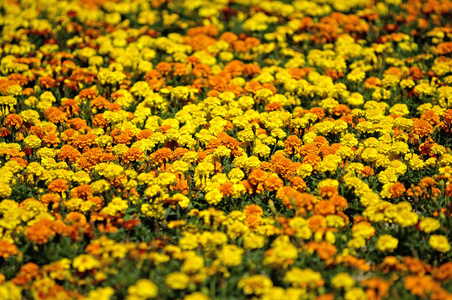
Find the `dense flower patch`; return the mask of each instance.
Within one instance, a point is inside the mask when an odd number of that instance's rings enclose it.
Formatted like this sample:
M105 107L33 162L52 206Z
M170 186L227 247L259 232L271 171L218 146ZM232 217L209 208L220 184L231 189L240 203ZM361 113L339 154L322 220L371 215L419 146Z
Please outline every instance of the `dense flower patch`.
M0 2L0 169L0 299L282 299L452 299L452 150L452 2L448 0L313 0L277 1L255 0L135 0L119 1L97 0L61 1L7 0Z

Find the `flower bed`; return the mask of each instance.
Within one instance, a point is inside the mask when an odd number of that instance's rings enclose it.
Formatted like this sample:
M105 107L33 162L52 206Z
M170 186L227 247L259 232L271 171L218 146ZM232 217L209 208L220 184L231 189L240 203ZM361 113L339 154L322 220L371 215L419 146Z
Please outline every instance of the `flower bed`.
M145 0L9 1L0 2L0 128L0 299L186 299L310 299L322 300L343 299L452 299L452 176L452 2L448 0L359 0L269 1L247 0Z

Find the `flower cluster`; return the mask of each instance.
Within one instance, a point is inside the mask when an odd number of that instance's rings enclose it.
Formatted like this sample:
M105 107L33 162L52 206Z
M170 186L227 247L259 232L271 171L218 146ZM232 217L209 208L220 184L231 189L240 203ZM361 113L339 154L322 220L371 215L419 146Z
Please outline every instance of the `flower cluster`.
M452 299L452 30L450 26L452 0L321 1L193 0L97 0L39 1L13 0L0 3L0 194L0 299L185 299L304 299L309 300Z

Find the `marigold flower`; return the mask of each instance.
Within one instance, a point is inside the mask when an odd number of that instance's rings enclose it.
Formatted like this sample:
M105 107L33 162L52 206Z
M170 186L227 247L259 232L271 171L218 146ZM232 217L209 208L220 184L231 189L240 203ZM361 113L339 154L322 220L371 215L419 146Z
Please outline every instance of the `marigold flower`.
M451 247L446 237L442 235L431 235L428 241L429 245L437 251L441 252L446 253L450 251Z
M4 240L3 240L1 241L0 242L0 256L6 259L12 255L16 255L18 254L18 250L16 246L8 241Z
M397 248L398 244L398 240L390 235L386 234L387 235L380 235L377 241L376 246L380 251L386 252L384 251L392 252Z

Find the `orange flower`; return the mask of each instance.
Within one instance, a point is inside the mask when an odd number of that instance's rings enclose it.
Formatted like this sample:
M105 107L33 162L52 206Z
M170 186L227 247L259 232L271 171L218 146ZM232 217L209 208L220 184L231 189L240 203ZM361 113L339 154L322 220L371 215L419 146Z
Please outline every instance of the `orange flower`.
M445 42L437 45L435 52L436 55L444 55L452 52L452 42Z
M158 150L151 154L150 159L150 160L155 162L158 165L162 165L168 162L172 159L173 153L171 149L165 147L165 148L158 149Z
M50 146L56 147L60 143L60 139L58 138L57 134L52 132L53 133L47 133L42 139L43 144L47 146L48 147L52 147Z
M39 201L47 205L50 203L59 203L61 199L60 195L55 193L48 193L43 195L42 195ZM72 190L71 193L72 195Z
M225 41L230 44L238 39L237 35L231 32L224 32L220 37L219 39Z
M244 68L244 73L245 73L249 76L257 75L261 73L262 71L259 65L255 64L247 64L243 66Z
M61 110L68 115L77 115L80 110L81 110L77 103L78 102L73 99L67 99L63 101L61 106Z
M334 195L330 197L332 198L328 199L335 205L337 210L340 211L342 211L348 208L348 203L346 199L346 198L337 194Z
M92 124L93 126L102 128L107 126L108 124L108 122L104 119L103 114L96 114L93 119L92 122Z
M56 80L49 76L41 76L43 77L39 77L38 82L39 86L42 88L50 89L51 88L55 86L55 84Z
M257 81L256 80L252 80L252 81L246 83L245 86L245 90L252 93L256 93L259 90L263 88L261 84Z
M157 64L155 68L160 74L164 75L168 75L172 71L172 67L170 63L165 62L161 62Z
M124 153L122 157L125 164L126 163L136 162L143 161L145 158L145 156L142 150L138 148L134 147L131 147Z
M338 192L337 187L325 186L326 187L322 187L319 191L320 196L323 198L331 198L333 196L338 194Z
M93 108L101 109L105 109L109 107L110 103L108 100L103 97L100 96L95 98L90 101L90 106Z
M48 186L49 191L55 193L60 193L65 191L69 188L68 183L68 181L61 179L56 179L52 181Z
M76 187L71 190L70 195L71 198L80 198L84 200L87 200L91 198L92 196L92 190L90 185L83 185Z
M97 138L97 135L93 133L87 133L89 134L82 135L78 135L77 139L74 140L72 144L76 147L81 149L88 148L95 143L95 139Z
M280 177L276 174L273 173L265 180L264 185L267 191L276 191L284 185L284 183Z
M300 192L302 192L306 191L307 187L306 183L302 178L298 176L295 176L290 179L291 185L294 189Z
M397 198L402 197L405 192L406 192L406 188L405 188L404 184L397 182L398 183L394 183L389 189L390 195L391 193L391 198Z
M2 257L5 259L12 255L16 255L18 254L18 250L16 246L8 241L4 240L0 241L0 257Z
M422 137L433 133L433 128L427 121L420 119L415 119L414 122L413 127L411 132L418 135Z
M63 142L68 142L66 143L71 144L79 135L79 133L73 129L69 128L70 129L66 129L60 136L60 137ZM65 147L66 145L62 146Z
M260 225L262 221L262 217L256 214L251 214L246 217L245 224L247 226L251 229L255 229L256 228Z
M218 90L216 91L222 92L226 91L228 86L228 79L223 76L215 75L213 75L208 77L208 81L209 85L213 90Z
M303 163L309 164L315 169L320 162L321 162L321 158L318 155L314 154L307 154L303 159Z
M235 60L234 60L230 62L224 67L224 71L230 74L231 77L235 77L242 76L244 68L243 65L244 65L241 61Z
M449 109L445 111L442 116L444 121L447 125L451 125L452 123L452 109Z
M323 232L326 230L327 226L325 217L320 215L315 215L307 219L307 224L312 231L315 232Z
M317 253L321 259L326 260L328 259L337 253L337 248L333 245L328 243L328 242L323 241L321 242L311 242L306 245L307 248L317 252Z
M452 262L447 262L439 267L435 272L433 272L435 279L437 279L442 281L447 280L451 280L452 278Z
M204 78L209 76L211 73L212 72L210 67L208 65L198 64L196 65L195 65L192 71L192 72L196 77L200 77Z
M437 182L432 178L430 177L424 177L419 183L419 187L423 188L421 189L431 188L435 186L436 186Z
M351 109L347 107L347 106L343 104L340 104L336 106L332 109L332 115L335 116L347 115L351 113Z
M315 213L321 215L335 214L335 206L333 202L329 200L322 200L315 205Z
M80 99L84 100L85 99L93 99L97 96L97 92L95 90L91 89L85 89L81 91L80 91L79 95Z
M317 300L333 300L335 299L334 294L324 294L319 296L318 296L314 299Z
M58 123L67 121L67 115L62 111L57 108L52 106L45 110L44 115L50 122L54 123Z
M252 185L250 184L249 180L243 180L239 183L245 187L245 191L249 194L251 195L254 194L254 189Z
M28 241L41 245L47 243L49 240L49 238L55 235L55 232L50 228L52 221L46 219L42 219L36 223L26 229L25 234L27 238Z
M276 111L280 111L284 108L283 107L280 103L275 102L268 104L265 108L266 112Z
M260 206L253 204L245 206L245 207L243 211L244 212L246 216L253 215L263 216L263 210Z
M234 192L233 184L230 182L226 182L222 184L219 189L221 193L225 196L231 196Z
M421 119L427 121L430 125L434 126L438 124L440 122L440 118L435 112L431 110L427 110L421 115Z
M364 82L364 88L367 89L371 89L375 87L381 87L382 83L380 79L375 77L368 77Z
M432 292L436 285L432 278L432 277L424 275L425 276L421 276L407 275L404 281L404 287L408 290L409 290L411 294L416 295L422 297L426 297L426 295Z
M299 153L299 150L302 144L302 143L301 139L294 135L288 136L284 143L284 147L285 147L284 151L289 154L291 155L295 153Z
M248 178L248 182L254 186L256 187L256 192L259 193L263 191L263 185L268 176L266 172L260 169L255 169L249 174Z
M361 281L361 285L367 288L366 293L367 297L368 295L369 300L380 300L389 296L388 292L391 285L391 283L382 279L382 278L377 277L375 278L371 278Z
M38 276L39 274L39 266L36 264L32 262L28 262L20 268L15 278L12 279L12 282L17 285L24 285L29 282L34 278Z

